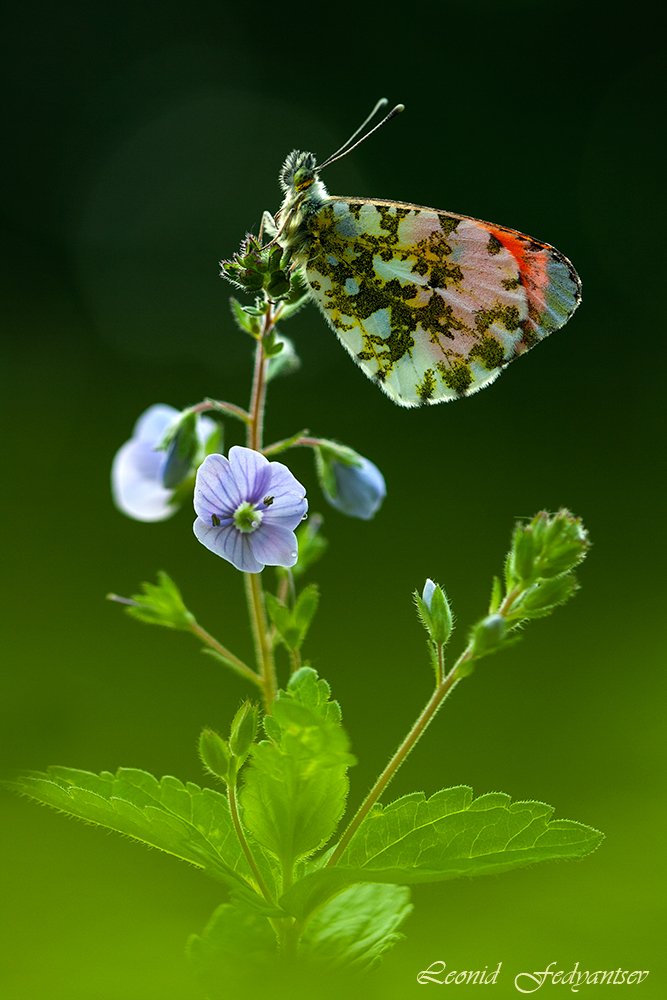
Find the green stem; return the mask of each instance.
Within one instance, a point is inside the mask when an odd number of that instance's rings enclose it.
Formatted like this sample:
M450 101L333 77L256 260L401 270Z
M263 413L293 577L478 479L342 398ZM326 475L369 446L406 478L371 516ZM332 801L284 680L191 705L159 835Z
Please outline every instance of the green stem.
M277 691L277 682L272 644L269 633L261 575L245 573L246 597L255 646L257 664L264 692L264 704L266 712L270 710ZM264 414L266 397L266 384L267 360L264 349L264 339L271 331L275 323L276 314L270 304L264 318L263 330L257 340L249 411L250 419L247 429L247 447L260 452L262 447Z
M326 440L308 436L302 431L292 437L280 440L262 449L264 455L267 456L279 453L293 447L306 447L315 448L328 443Z
M272 644L270 640L264 600L264 594L260 578L261 574L244 573L248 609L253 634L258 670L261 678L260 682L263 688L265 710L269 712L277 691L277 682Z
M437 687L407 735L375 783L344 832L335 850L327 862L326 867L335 866L365 819L437 713L442 704L461 678L458 675L459 668L463 662L471 658L467 648L450 672Z
M443 682L445 677L444 650L444 643L436 643L437 651L437 666L436 687L440 686Z
M250 667L213 637L202 627L195 621L190 627L192 633L202 642L212 650L225 659L233 670L256 685L261 686L262 682L261 677Z
M231 415L248 425L251 420L251 415L247 411L236 405L225 401L219 401L208 398L205 400L189 408L187 412L196 414L210 411L221 412Z
M270 905L275 905L275 902L271 895L258 867L255 859L247 840L241 823L236 796L236 788L235 783L230 783L227 787L230 813L237 837L247 861L255 878L256 883L264 898Z

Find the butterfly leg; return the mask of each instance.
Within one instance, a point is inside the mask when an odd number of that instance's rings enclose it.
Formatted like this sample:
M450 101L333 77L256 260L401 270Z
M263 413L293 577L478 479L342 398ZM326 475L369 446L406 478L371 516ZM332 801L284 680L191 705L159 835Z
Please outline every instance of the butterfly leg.
M278 228L274 218L269 211L264 211L260 224L259 235L259 242L261 243L265 232L272 240L278 233Z

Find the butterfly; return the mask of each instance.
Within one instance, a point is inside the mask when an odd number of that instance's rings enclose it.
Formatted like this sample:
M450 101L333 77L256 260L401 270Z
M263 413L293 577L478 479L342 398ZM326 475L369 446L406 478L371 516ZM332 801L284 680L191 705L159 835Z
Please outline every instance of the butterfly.
M403 202L329 195L319 176L322 169L349 152L402 110L400 104L357 142L352 142L385 103L384 98L349 140L319 167L313 153L293 151L286 159L279 178L285 197L275 219L265 214L266 228L305 282L311 296L355 362L397 404L408 407L462 398L491 383L512 360L565 324L579 304L581 283L571 263L556 248L514 230L449 212Z

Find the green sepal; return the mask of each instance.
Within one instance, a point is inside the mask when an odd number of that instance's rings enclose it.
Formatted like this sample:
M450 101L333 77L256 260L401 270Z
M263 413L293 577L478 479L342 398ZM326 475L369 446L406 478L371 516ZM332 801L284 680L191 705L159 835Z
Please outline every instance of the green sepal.
M258 317L255 313L251 313L248 307L243 306L236 298L230 296L230 303L232 314L239 328L253 337L257 338L261 329L261 325Z
M217 732L207 727L200 734L198 745L199 756L206 771L227 783L233 783L235 779L235 763L228 743Z
M198 415L191 411L185 411L176 425L172 427L161 443L160 448L166 450L167 454L162 475L162 485L167 489L174 489L186 479L191 474L200 450L200 445L197 433Z
M580 588L574 575L568 572L560 576L539 580L528 587L518 600L512 604L511 613L521 620L532 619L547 616L558 606L568 601L576 592Z
M229 747L231 752L240 764L245 761L256 738L258 727L258 711L257 706L246 700L237 711L231 725L229 741Z
M492 583L491 594L489 606L489 614L495 614L499 608L503 598L503 588L502 583L499 577L495 576L494 575Z
M108 599L123 605L127 614L136 619L145 623L186 631L191 631L195 618L185 605L177 585L164 571L158 571L156 584L145 582L141 583L142 591L128 599L112 594L107 595Z
M453 628L453 616L450 604L444 589L439 585L428 579L421 596L416 590L413 597L417 610L418 616L433 643L437 646L443 646L447 644L451 636Z

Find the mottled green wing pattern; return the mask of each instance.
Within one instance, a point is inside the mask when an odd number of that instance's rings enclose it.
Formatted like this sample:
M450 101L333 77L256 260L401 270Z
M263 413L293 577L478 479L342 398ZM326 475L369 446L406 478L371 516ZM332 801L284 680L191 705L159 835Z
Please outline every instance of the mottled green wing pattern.
M408 407L467 396L493 381L504 366L568 320L580 300L580 284L572 265L556 249L513 231L468 218L403 203L329 197L306 219L306 237L295 255L316 302L354 360L397 403Z

